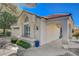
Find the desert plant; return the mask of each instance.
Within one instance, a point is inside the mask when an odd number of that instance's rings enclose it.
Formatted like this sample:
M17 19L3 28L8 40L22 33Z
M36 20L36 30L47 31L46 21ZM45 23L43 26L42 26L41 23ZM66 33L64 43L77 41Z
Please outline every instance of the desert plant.
M31 47L31 44L25 41L24 41L21 39L16 38L12 37L11 39L11 43L15 44L22 47L26 49Z
M19 38L12 37L11 39L11 43L16 44L16 43L18 39Z
M31 47L31 44L22 40L17 40L16 44L26 49Z
M16 44L16 41L18 40L11 40L11 43Z

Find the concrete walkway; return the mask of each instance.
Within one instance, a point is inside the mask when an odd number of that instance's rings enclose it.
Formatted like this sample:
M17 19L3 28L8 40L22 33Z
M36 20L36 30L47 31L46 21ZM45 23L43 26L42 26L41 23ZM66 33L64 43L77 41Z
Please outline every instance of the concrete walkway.
M62 48L61 44L62 46L61 40L57 40L55 41L54 41L45 45L44 45L39 48L34 48L34 47L26 50L23 55L26 56L59 56L59 55L63 56L67 54L68 55L72 55L70 56L74 55L76 55L66 49Z

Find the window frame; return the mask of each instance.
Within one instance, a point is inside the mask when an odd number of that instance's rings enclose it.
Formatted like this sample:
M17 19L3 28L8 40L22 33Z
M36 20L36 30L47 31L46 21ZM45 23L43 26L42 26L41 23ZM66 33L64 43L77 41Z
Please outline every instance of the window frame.
M27 15L24 21L23 28L23 33L24 31L23 36L26 37L30 37L30 30L29 19ZM25 29L25 25L26 27L28 29ZM27 21L26 22L26 20L27 20ZM26 33L25 34L25 32L26 32Z

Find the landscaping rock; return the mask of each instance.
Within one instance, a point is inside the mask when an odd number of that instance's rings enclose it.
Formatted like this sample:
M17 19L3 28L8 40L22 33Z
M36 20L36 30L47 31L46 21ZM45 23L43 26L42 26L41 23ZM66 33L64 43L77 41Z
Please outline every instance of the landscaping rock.
M0 48L2 48L9 42L5 40L7 39L1 38L0 39Z

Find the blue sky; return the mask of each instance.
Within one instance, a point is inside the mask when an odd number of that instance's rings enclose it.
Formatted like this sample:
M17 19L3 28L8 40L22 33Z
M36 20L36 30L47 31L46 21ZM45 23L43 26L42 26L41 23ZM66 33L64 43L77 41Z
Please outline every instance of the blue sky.
M20 6L20 8L30 12L36 14L40 16L47 16L53 14L58 14L67 13L71 13L74 21L75 25L79 27L79 3L38 3L34 8L30 8L25 6Z

